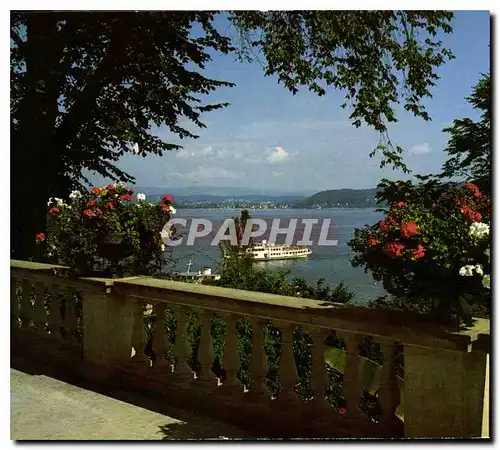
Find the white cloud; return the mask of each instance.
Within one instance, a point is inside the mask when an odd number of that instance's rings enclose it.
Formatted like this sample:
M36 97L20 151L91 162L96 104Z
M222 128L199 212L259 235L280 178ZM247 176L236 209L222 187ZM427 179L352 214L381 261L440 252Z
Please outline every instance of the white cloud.
M290 155L289 154L286 150L279 146L277 146L273 152L272 150L272 153L268 155L267 160L270 164L274 164L282 162L287 159Z
M271 175L275 178L279 178L283 176L283 172L273 171Z
M419 143L414 145L410 150L409 153L413 155L422 155L427 154L431 152L431 148L427 142L422 142L424 143Z

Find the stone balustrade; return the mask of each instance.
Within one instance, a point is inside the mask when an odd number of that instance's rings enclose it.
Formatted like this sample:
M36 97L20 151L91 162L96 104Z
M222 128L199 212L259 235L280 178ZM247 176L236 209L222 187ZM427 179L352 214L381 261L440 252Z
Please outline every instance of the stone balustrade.
M489 320L476 318L474 327L453 333L409 315L391 311L357 307L305 299L141 277L115 279L87 278L71 279L57 274L64 267L21 261L11 261L11 329L13 353L19 336L31 336L32 342L45 341L48 355L64 347L68 365L81 365L86 376L126 383L130 377L130 386L145 386L186 403L262 430L269 430L285 436L321 436L344 437L380 436L399 437L480 437L484 430L486 362L489 351ZM369 387L358 345L366 335L381 347L383 359L378 375L376 394L382 413L378 420L370 419L359 406L363 394ZM346 407L333 409L327 397L330 381L325 360L326 338L333 334L345 344L345 359L341 389ZM294 354L294 332L298 326L311 341L310 398L304 399L298 393L299 371ZM269 367L262 334L271 326L279 331L281 346L278 375L281 390L273 397L266 382ZM237 326L241 319L249 321L251 328L251 353L248 369L251 382L244 387L237 375L241 365L237 339ZM225 322L225 336L220 364L225 376L217 378L213 370L214 358L213 325L215 317ZM193 348L188 338L192 314L197 318L199 342L197 349L197 370L190 364ZM396 344L404 346L404 377L398 381L395 364ZM176 328L172 331L166 326L169 315L175 316Z

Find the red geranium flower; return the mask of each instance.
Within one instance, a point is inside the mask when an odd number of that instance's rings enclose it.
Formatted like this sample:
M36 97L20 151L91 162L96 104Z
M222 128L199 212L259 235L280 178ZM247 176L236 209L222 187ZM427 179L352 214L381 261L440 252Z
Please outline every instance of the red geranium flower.
M108 202L104 204L104 207L110 209L114 209L115 205L114 207L114 203L110 202Z
M96 194L100 194L102 190L102 189L98 187L95 187L91 189L91 193Z
M395 206L399 208L406 207L407 205L407 203L405 202L397 202Z
M37 242L41 242L45 240L45 234L42 232L41 232L37 234L36 237Z
M474 196L477 197L481 197L482 195L482 194L479 189L478 186L472 183L466 183L465 186L466 188L471 190L474 191Z
M84 214L88 216L91 217L95 215L93 211L89 209L87 209L83 211L83 215Z
M472 210L469 206L465 205L464 205L461 210L461 211L466 217L469 221L474 222L480 222L482 218L482 215L478 212Z
M420 244L419 244L416 249L412 251L412 257L416 259L423 257L425 255L425 251L423 246Z
M103 213L104 212L100 209L97 209L96 213L98 214L96 215L102 215Z
M89 200L88 205L88 206L92 207L95 206L96 202L95 200Z
M116 186L114 185L109 185L105 188L109 191L116 190Z
M165 194L163 197L164 202L165 201L168 201L170 203L174 203L174 201L173 197L168 194Z
M166 212L170 210L170 206L167 204L161 204L161 207L164 212Z
M59 208L55 207L52 208L48 211L52 214L55 214L59 212L60 210Z
M131 195L127 194L123 194L125 195L122 195L118 198L121 200L127 201L131 201L132 199Z
M398 257L402 256L405 245L397 242L393 242L388 244L387 244L384 249L385 252L390 256L394 258L394 257Z
M401 225L401 235L405 238L409 238L413 236L418 234L418 230L417 225L415 222L406 222Z
M384 231L387 231L396 223L393 217L392 216L388 216L387 218L379 223L380 228Z

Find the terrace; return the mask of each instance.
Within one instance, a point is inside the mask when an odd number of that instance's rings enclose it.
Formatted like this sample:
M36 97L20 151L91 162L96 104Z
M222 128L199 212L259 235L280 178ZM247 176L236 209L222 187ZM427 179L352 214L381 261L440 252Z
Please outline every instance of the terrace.
M473 327L457 332L450 332L406 314L282 296L140 277L116 279L90 278L64 278L56 273L60 266L11 260L11 325L12 435L12 439L154 439L240 437L388 437L401 438L438 437L488 437L490 320L476 319ZM294 351L293 333L298 326L311 338L311 398L301 398L296 389L299 378ZM282 391L273 398L265 381L269 368L263 341L263 332L270 324L280 330L281 352L278 371ZM237 342L237 324L240 319L249 320L252 331L251 357L248 366L251 383L243 387L237 375L241 362ZM213 317L223 318L226 326L221 365L225 375L217 378L214 372ZM343 374L341 389L347 408L333 409L326 396L329 386L328 365ZM380 346L384 362L380 365L360 355L359 344L368 335ZM371 420L359 406L362 395L367 391L376 396L382 411L380 420ZM188 338L189 317L195 313L199 326L199 345L195 356ZM404 375L399 377L396 368L396 344L403 345ZM345 343L345 351L329 347L325 339L332 333ZM176 317L175 340L165 326L169 313ZM78 429L64 434L65 423ZM153 328L148 325L147 316L155 317ZM197 360L196 371L189 362L192 356ZM184 427L188 432L173 432ZM35 379L28 374L43 375Z

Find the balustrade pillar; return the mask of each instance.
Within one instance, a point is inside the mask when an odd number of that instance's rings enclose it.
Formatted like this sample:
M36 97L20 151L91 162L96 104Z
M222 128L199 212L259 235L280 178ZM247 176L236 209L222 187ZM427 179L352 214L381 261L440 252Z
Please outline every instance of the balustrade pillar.
M143 302L142 300L135 300L133 303L133 318L132 341L133 353L131 358L133 362L146 363L149 365L149 359L145 353L146 341L146 332L144 319Z
M251 358L249 366L250 375L252 382L248 388L250 393L254 395L259 395L270 396L270 393L266 384L265 385L265 380L268 370L268 364L266 355L264 349L262 337L262 329L267 323L261 319L256 318L252 318L251 325L252 323L252 349Z
M380 387L378 392L378 396L382 409L382 423L386 425L392 425L395 421L395 413L400 401L399 389L395 365L395 359L397 348L393 341L382 341L381 346L383 354L383 365L380 376Z
M222 365L226 373L226 378L223 384L224 388L241 388L241 383L237 376L237 372L240 366L240 357L237 345L237 330L238 316L231 314L226 314L225 316L227 327L226 337L222 361Z
M11 293L10 291L11 307L11 326L14 330L18 328L18 322L20 313L20 309L17 296L17 282L15 278L11 276L10 281L10 285Z
M295 385L297 384L298 376L293 350L293 337L294 325L290 323L280 323L281 339L281 354L279 372L281 387L281 391L279 395L280 402L291 403L299 403L299 398L295 392Z
M327 414L331 411L326 394L329 382L325 366L325 332L320 329L314 329L310 331L310 333L313 342L312 355L311 386L313 395L312 406L315 411L319 414Z
M167 307L166 303L156 303L154 306L154 311L156 319L153 337L153 343L152 348L155 355L155 359L153 363L153 368L161 368L170 367L170 363L166 360L165 355L169 345L166 330L165 312Z
M24 279L26 280L22 280L22 290L20 310L20 314L22 329L28 329L32 326L33 312L33 308L31 300L32 290L33 289L32 284L30 280Z
M347 361L346 368L344 372L343 383L343 391L347 404L347 416L351 419L362 417L362 414L358 406L361 396L363 388L360 383L359 370L359 343L362 337L363 336L353 333L344 333L342 336L346 342L347 352Z
M69 286L65 288L65 302L63 326L65 337L68 343L72 345L77 344L77 340L76 336L77 328L76 305L75 293L76 293L75 289Z
M60 290L60 285L56 284L52 284L50 288L50 310L47 318L49 331L52 336L58 339L62 338L61 337L61 332L62 322L61 309L59 300Z
M173 309L176 313L177 322L175 346L176 360L174 368L174 372L179 378L188 380L193 379L193 372L188 363L190 348L188 340L187 329L188 324L187 317L189 310L186 306L177 306Z
M199 351L199 355L200 371L197 379L202 382L207 383L207 385L213 384L213 388L217 386L217 381L213 372L212 373L213 355L213 345L211 331L211 323L212 311L205 309L197 310L201 328Z
M37 282L35 286L35 301L34 320L35 330L38 332L45 332L45 328L47 320L47 315L44 302L45 298L45 285L41 282Z

